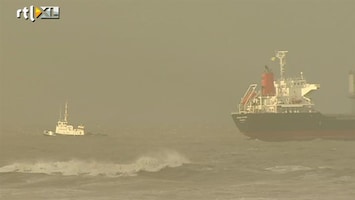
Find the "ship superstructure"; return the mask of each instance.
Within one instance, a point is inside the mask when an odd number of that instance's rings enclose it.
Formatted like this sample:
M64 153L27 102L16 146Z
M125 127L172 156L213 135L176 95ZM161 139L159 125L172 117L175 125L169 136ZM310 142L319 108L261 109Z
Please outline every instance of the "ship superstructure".
M315 105L310 96L312 93L320 88L319 84L308 83L301 72L299 76L294 78L289 78L285 76L285 68L286 62L285 58L287 51L277 51L275 56L272 60L279 59L280 69L280 78L274 81L274 75L272 71L269 67L265 66L265 70L262 76L261 87L254 83L250 85L238 105L238 111L232 113L232 117L237 126L240 131L251 138L253 138L270 141L308 139L320 138L333 139L355 139L355 115L326 115L321 113L315 109ZM355 93L353 88L350 88L350 96L355 99ZM353 75L348 78L354 88Z
M316 112L314 108L314 104L308 96L311 92L318 90L321 86L318 84L309 84L304 77L302 71L299 77L293 78L285 78L285 58L287 51L278 51L276 54L276 58L278 58L280 63L280 72L281 76L279 80L274 80L274 73L265 65L265 71L262 76L261 89L257 91L257 84L251 84L244 95L239 105L239 113L283 113ZM275 57L272 58L274 61Z
M82 125L80 125L76 128L74 128L74 126L69 124L68 119L68 104L66 101L65 108L64 117L62 120L61 114L56 126L55 134L63 135L67 135L80 136L85 135L84 126Z

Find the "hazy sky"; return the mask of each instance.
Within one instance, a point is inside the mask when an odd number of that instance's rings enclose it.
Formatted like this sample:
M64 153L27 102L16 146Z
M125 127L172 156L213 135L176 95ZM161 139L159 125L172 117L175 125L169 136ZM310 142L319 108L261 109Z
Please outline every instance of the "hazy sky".
M0 5L1 27L0 69L1 79L1 128L26 127L42 129L54 128L61 107L68 98L72 123L83 122L89 130L99 127L150 126L168 125L203 124L207 123L234 126L229 113L236 110L236 106L250 83L260 83L261 74L265 64L269 65L278 76L279 69L277 63L270 62L275 50L289 50L286 74L297 75L301 70L309 82L320 83L322 87L314 97L318 109L326 113L349 112L350 104L347 98L347 77L348 71L355 68L355 0L311 0L307 1L285 0L143 0L139 1L123 0L95 0L57 1L2 0ZM36 5L50 5L61 6L61 20L38 20L33 23L16 17L16 10L25 6Z

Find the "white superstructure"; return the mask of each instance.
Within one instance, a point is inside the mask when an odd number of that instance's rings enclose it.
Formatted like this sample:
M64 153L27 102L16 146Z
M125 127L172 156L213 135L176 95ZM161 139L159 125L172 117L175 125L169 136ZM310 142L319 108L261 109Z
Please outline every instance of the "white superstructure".
M64 119L61 119L61 115L59 121L58 120L55 132L56 134L65 135L81 136L85 134L84 127L85 126L80 125L76 128L68 123L68 105L66 101L65 108Z
M263 76L261 90L257 90L257 84L251 84L246 92L239 105L239 113L287 113L310 112L315 112L313 102L308 96L311 92L319 89L321 85L307 83L301 71L299 78L285 78L285 65L286 63L285 58L287 51L277 51L276 56L272 58L272 60L279 59L280 67L280 77L278 80L274 80L273 74L270 69L266 66L266 70Z

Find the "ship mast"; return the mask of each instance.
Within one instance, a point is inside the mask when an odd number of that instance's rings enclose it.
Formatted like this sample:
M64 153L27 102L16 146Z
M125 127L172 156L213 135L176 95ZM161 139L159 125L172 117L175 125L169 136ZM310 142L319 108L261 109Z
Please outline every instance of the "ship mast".
M68 103L66 100L65 108L64 121L67 122L68 122Z
M284 59L286 55L286 53L289 51L278 51L276 52L276 56L279 60L280 66L280 76L281 80L284 80L285 71L285 67L286 61Z

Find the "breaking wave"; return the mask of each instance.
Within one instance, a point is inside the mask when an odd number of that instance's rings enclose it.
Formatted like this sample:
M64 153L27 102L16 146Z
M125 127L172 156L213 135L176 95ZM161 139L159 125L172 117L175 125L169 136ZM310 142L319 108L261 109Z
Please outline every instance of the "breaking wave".
M89 161L74 159L67 161L50 161L24 162L20 162L0 167L0 173L16 172L21 173L38 173L51 175L60 174L66 176L82 175L95 176L105 176L109 177L130 176L135 176L139 172L143 171L150 172L156 172L168 167L173 168L181 166L190 162L187 158L176 152L165 152L163 153L157 153L150 156L144 156L140 157L132 163L128 164L118 164L105 162Z

